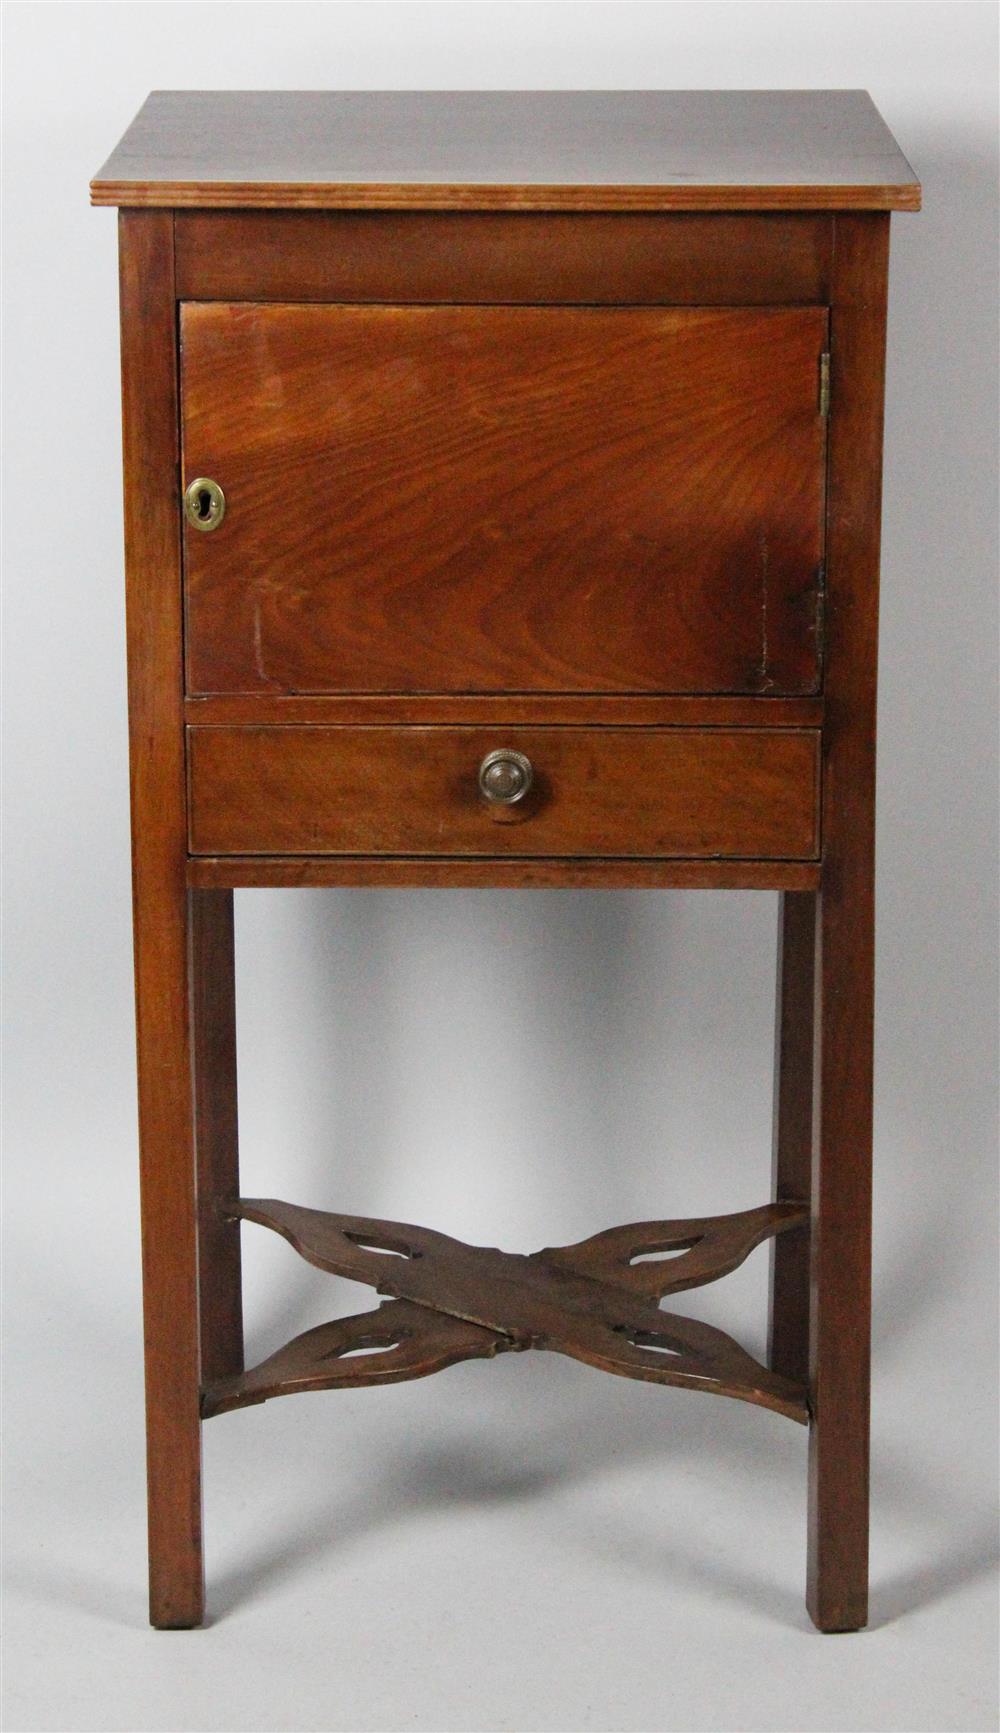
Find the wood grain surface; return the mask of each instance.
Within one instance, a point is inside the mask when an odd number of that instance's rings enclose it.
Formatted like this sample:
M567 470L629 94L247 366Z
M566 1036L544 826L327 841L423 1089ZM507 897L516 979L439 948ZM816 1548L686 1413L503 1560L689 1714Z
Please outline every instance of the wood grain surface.
M243 1324L240 1225L221 1205L239 1190L234 907L231 889L201 890L191 898L192 1019L199 1240L199 1314L202 1380L232 1374L243 1369Z
M826 214L337 211L190 211L175 216L177 291L180 300L377 303L739 305L823 302L827 301L834 219Z
M469 694L406 695L394 694L279 695L244 694L191 698L185 700L185 717L189 724L372 724L376 723L558 725L634 727L669 726L714 727L817 728L823 724L822 696L788 698L676 695L609 695L536 693L529 696Z
M431 854L498 856L608 855L812 859L818 854L818 733L792 730L644 730L401 728L211 728L189 729L190 845L192 854ZM488 752L506 746L528 756L535 778L527 795L514 806L490 806L478 791L478 767Z
M232 856L190 856L187 867L188 884L200 888L275 888L332 887L391 888L642 889L809 891L818 888L821 870L818 861L724 859L559 857L457 858L453 856Z
M184 477L210 476L226 491L226 518L211 534L185 528L188 691L192 692L456 691L617 691L809 693L817 690L826 424L819 411L819 359L828 335L825 309L388 308L188 303L181 315Z
M200 1366L192 1002L210 989L193 978L205 953L191 954L191 900L185 877L185 812L180 555L177 503L178 427L172 227L168 213L129 211L119 218L126 588L134 929L147 1438L150 1618L157 1627L187 1627L201 1622L203 1605L199 1384Z
M811 1188L813 1085L816 899L812 893L785 891L779 900L775 1026L772 1158L773 1195L776 1201L810 1199ZM786 1376L803 1379L808 1376L810 1235L808 1220L801 1227L772 1241L769 1307L768 1364Z
M738 1266L765 1237L786 1231L803 1215L803 1205L777 1203L729 1217L640 1222L607 1231L570 1246L547 1248L526 1256L463 1243L441 1233L403 1223L323 1212L271 1199L241 1199L233 1205L236 1214L280 1232L304 1258L323 1270L373 1285L379 1293L395 1296L400 1307L337 1321L301 1336L249 1373L209 1383L203 1395L204 1413L210 1414L298 1390L389 1382L425 1375L459 1359L532 1348L558 1352L616 1375L736 1397L806 1422L806 1383L788 1380L762 1366L725 1332L661 1307L664 1296L716 1279ZM678 1257L647 1262L649 1252L678 1250ZM345 1366L343 1356L369 1352ZM442 1330L442 1316L460 1328Z
M153 91L91 186L93 203L183 206L386 207L636 210L709 209L918 209L921 188L867 93L860 90L316 92L312 91Z
M810 1367L811 1401L808 1606L822 1630L857 1630L867 1619L868 1583L874 940L875 756L880 523L889 218L871 215L838 218L832 320L832 422L830 464L828 664L823 752L824 872L818 906L815 1083L813 1135Z

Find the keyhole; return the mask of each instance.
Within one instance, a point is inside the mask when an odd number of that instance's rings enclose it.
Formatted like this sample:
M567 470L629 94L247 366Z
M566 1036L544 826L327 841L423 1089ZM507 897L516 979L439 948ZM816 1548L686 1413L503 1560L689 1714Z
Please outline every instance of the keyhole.
M200 531L212 531L221 523L225 509L225 498L221 488L208 477L197 477L189 483L184 495L184 512L189 523Z

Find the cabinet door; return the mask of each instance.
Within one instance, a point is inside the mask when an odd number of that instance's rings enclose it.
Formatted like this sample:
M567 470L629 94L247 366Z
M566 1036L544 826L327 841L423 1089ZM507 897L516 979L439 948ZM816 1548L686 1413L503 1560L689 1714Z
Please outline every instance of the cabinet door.
M225 516L209 533L185 526L187 684L192 693L487 692L803 694L819 689L825 447L818 383L828 317L818 306L730 309L310 305L187 303L181 309L184 480L211 477L226 494Z

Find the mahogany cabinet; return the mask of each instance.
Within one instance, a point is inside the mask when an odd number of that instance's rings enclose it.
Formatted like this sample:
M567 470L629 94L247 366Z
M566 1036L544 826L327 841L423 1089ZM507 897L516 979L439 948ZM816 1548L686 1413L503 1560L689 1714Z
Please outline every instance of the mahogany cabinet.
M120 207L126 561L148 1438L151 1620L190 1627L202 1619L200 1424L213 1414L291 1392L394 1382L508 1350L549 1349L623 1376L736 1397L809 1425L809 1610L821 1630L854 1630L866 1621L871 1143L875 691L882 409L889 212L919 208L919 187L865 92L723 93L154 93L91 186L94 203ZM526 1257L459 1243L428 1229L241 1197L237 1153L233 890L244 885L745 887L780 893L773 1183L769 1201L733 1216L635 1223ZM381 1306L305 1333L256 1368L243 1362L240 1222L271 1227L314 1264L376 1288ZM725 1275L766 1239L773 1255L768 1364L674 1308L670 1295Z

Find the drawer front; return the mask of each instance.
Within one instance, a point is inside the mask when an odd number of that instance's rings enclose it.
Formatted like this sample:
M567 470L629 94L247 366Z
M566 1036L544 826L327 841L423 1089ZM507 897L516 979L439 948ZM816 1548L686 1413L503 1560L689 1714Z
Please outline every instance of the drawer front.
M811 693L819 688L818 610L823 541L825 423L819 411L819 357L827 342L827 311L817 306L738 308L382 306L186 303L180 309L184 478L210 477L225 491L226 514L210 533L184 526L187 678L190 693L513 692Z
M190 848L193 854L378 854L464 856L814 859L818 852L819 735L816 731L743 729L393 727L195 726L188 730ZM518 752L531 765L532 784L515 805L492 805L480 791L480 766L491 751Z

